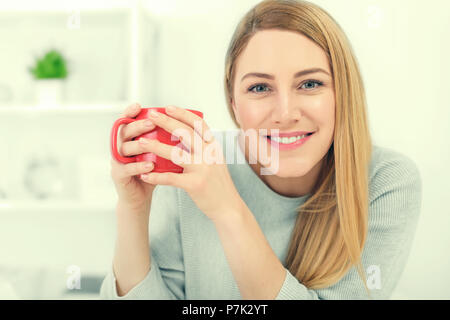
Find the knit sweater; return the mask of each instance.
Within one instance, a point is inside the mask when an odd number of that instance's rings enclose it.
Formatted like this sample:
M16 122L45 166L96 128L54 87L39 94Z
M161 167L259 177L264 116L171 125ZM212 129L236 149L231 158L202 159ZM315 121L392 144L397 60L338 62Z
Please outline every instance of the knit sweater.
M202 299L234 300L242 298L228 263L218 234L212 221L198 209L194 202L184 190L175 187L158 185L154 191L150 212L149 230L151 263L150 270L144 278L124 296L117 296L115 276L111 266L101 286L100 297L106 299ZM422 185L420 173L415 162L405 155L389 148L373 145L373 149L369 172L369 203L368 232L362 255L362 262L371 296L375 299L389 299L407 262L421 209ZM234 140L236 156L235 163L227 165L236 188L255 218L274 252L284 266L290 240L297 216L297 208L307 200L310 194L299 197L289 197L278 194L262 181L246 161L235 134ZM355 266L350 269L336 284L315 290L305 287L287 268L284 282L275 299L368 299L367 292Z

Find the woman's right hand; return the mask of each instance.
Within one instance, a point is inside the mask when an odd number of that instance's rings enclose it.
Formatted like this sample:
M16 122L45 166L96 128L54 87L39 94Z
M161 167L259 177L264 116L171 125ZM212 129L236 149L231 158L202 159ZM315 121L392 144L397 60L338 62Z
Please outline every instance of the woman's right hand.
M114 182L117 194L119 199L119 203L133 209L139 210L148 206L152 193L156 186L142 181L140 175L152 171L154 167L152 162L136 162L125 164L119 162L112 156L111 163L111 175ZM146 125L146 120L137 120L131 123L122 125L119 131L118 140L118 149L122 156L132 156L144 153L138 141L131 140L155 128L155 124ZM139 114L141 110L141 106L137 103L129 106L125 109L123 116L133 118ZM151 167L145 167L147 163Z

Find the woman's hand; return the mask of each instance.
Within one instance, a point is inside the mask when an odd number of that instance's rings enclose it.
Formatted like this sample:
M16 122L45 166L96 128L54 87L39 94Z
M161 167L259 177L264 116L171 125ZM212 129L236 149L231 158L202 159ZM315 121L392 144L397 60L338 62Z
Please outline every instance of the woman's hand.
M157 184L175 186L183 189L188 193L199 209L213 221L239 208L241 199L234 185L223 157L222 146L215 139L206 123L202 118L187 110L170 106L166 110L167 115L156 112L157 116L150 116L150 120L155 124L180 139L180 143L176 146L172 146L162 143L157 140L139 139L140 152L150 152L167 159L184 168L183 173L158 173L154 172L144 175L143 180L152 186Z
M137 162L126 164L119 163L114 157L111 160L111 175L114 182L120 203L131 209L139 210L148 207L151 200L151 194L156 186L149 183L144 183L140 178L141 174L150 172L154 167L153 163ZM135 143L132 139L155 128L154 124L147 125L144 120L138 120L122 126L118 138L120 153L124 156L131 156L143 153L140 149L135 149ZM142 107L138 104L132 104L125 109L123 116L132 118L138 115Z

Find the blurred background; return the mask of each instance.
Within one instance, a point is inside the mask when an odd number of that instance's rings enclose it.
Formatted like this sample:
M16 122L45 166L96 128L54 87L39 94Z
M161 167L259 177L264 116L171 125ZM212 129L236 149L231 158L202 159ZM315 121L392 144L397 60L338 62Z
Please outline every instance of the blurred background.
M254 0L41 1L17 1L0 1L0 279L0 298L41 299L96 299L101 281L111 265L114 244L116 196L110 174L109 133L113 122L130 103L138 102L145 106L163 106L171 104L202 111L208 124L215 130L234 129L226 109L223 90L224 60L228 43L238 21L258 1ZM412 158L420 169L424 186L422 212L408 264L393 295L393 299L450 299L450 209L441 203L448 199L450 187L450 150L448 140L450 136L450 61L450 2L443 0L416 1L406 0L310 0L325 9L336 19L349 37L360 64L367 92L370 123L375 144L395 149Z

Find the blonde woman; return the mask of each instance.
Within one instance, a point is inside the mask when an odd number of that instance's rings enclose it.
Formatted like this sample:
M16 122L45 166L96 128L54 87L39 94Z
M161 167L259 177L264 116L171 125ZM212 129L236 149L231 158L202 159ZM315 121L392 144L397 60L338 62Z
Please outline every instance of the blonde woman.
M245 163L183 164L183 174L153 173L141 163L121 164L112 159L112 174L119 197L117 208L117 239L112 268L102 284L101 297L112 299L389 299L405 266L418 220L421 203L421 178L415 162L397 151L372 145L369 131L364 88L357 62L348 40L336 21L320 7L305 1L282 1L268 0L258 4L247 13L237 27L230 43L225 62L225 95L231 117L240 130L234 140ZM219 135L212 137L206 122L182 108L174 108L167 115L161 114L151 118L149 127L141 120L125 126L121 130L122 154L129 156L150 151L169 159L172 147L153 141L135 141L131 139L158 125L171 132L184 127L195 138L202 139L200 146L184 141L191 156L217 144ZM126 109L124 115L135 117L141 108L138 104ZM275 160L278 168L274 174L262 174L262 169L270 167ZM248 131L258 132L255 148L251 148L252 140L246 135ZM262 161L258 156L263 149L270 150L269 161ZM201 121L204 130L195 130L194 121Z

